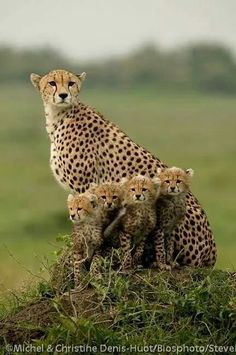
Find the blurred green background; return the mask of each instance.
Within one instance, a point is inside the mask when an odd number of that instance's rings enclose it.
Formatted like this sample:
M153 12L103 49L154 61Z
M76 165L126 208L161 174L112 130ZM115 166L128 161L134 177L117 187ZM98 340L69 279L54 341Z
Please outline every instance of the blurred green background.
M71 227L67 214L66 203L67 194L55 181L49 169L49 142L45 128L43 106L39 95L29 82L29 75L32 70L42 74L53 68L61 67L80 72L86 70L87 77L81 92L81 101L95 107L109 119L113 121L137 142L145 147L168 164L187 168L192 167L195 171L192 189L206 210L215 236L218 248L218 268L234 270L236 253L235 185L236 137L236 65L232 54L225 48L210 44L198 45L171 52L161 52L152 46L145 47L120 59L99 63L81 64L77 67L51 49L43 49L36 52L20 51L5 47L0 48L0 109L1 125L0 134L1 168L0 183L1 187L0 206L0 288L18 287L25 280L33 276L29 273L37 274L42 263L46 263L45 257L51 260L53 256L53 251L58 249L57 236L70 233Z

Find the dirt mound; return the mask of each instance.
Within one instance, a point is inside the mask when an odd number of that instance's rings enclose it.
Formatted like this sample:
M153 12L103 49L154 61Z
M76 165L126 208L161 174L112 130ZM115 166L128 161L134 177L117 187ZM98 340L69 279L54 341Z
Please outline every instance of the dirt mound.
M59 298L43 299L43 298L34 303L28 304L15 314L10 316L5 319L0 321L0 345L4 344L4 338L6 342L15 344L30 341L34 339L43 339L46 331L52 324L57 324L58 317L64 316L69 317L81 317L85 318L97 314L98 314L101 321L103 317L101 308L94 292L92 289L88 289L80 291L75 291L70 293L66 293Z
M23 343L24 341L41 338L44 333L44 329L54 321L56 316L56 309L52 305L51 300L40 300L36 303L28 304L22 309L17 313L0 322L0 341L5 338L6 341L12 343Z

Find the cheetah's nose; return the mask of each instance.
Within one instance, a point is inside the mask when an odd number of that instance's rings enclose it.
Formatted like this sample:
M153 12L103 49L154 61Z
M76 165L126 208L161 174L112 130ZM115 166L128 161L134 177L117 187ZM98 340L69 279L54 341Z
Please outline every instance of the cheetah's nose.
M175 187L171 187L171 191L175 191Z
M112 207L112 203L107 203L107 207L110 208Z
M68 95L67 93L60 93L58 96L62 99L64 100Z
M141 195L140 194L136 194L136 198L139 200L141 197Z

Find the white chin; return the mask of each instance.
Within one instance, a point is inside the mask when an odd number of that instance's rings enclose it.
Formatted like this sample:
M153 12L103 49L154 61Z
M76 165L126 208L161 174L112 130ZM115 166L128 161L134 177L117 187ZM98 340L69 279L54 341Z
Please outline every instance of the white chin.
M53 104L56 106L58 106L63 107L61 106L65 107L63 106L68 106L71 104L67 102L58 102Z

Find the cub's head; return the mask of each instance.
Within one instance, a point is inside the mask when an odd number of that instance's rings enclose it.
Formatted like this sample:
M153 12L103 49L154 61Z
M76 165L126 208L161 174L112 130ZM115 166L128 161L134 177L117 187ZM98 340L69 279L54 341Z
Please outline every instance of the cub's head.
M170 168L162 169L158 169L158 177L160 178L161 182L161 186L160 191L162 195L177 195L181 193L186 192L190 189L190 182L194 172L192 169L188 169L184 170L176 167L172 167Z
M81 87L82 83L87 75L84 73L76 75L64 70L54 70L43 76L42 77L36 74L32 73L31 76L31 81L34 86L40 91L42 98L45 104L51 104L59 107L63 107L70 106L78 102L78 97Z
M85 194L81 194L73 196L72 194L69 195L67 201L70 218L73 223L80 222L86 222L92 220L97 216L98 210L98 203L97 198L95 195L88 193L83 193Z
M119 184L110 182L112 183L104 183L100 185L92 185L90 189L90 191L96 195L98 200L99 205L105 210L110 211L112 211L121 207L122 197L122 190Z
M121 183L123 187L124 195L124 202L127 204L142 203L146 201L155 201L159 193L160 182L159 178L156 178L152 179L148 177L140 175L139 175L127 180L122 180Z

